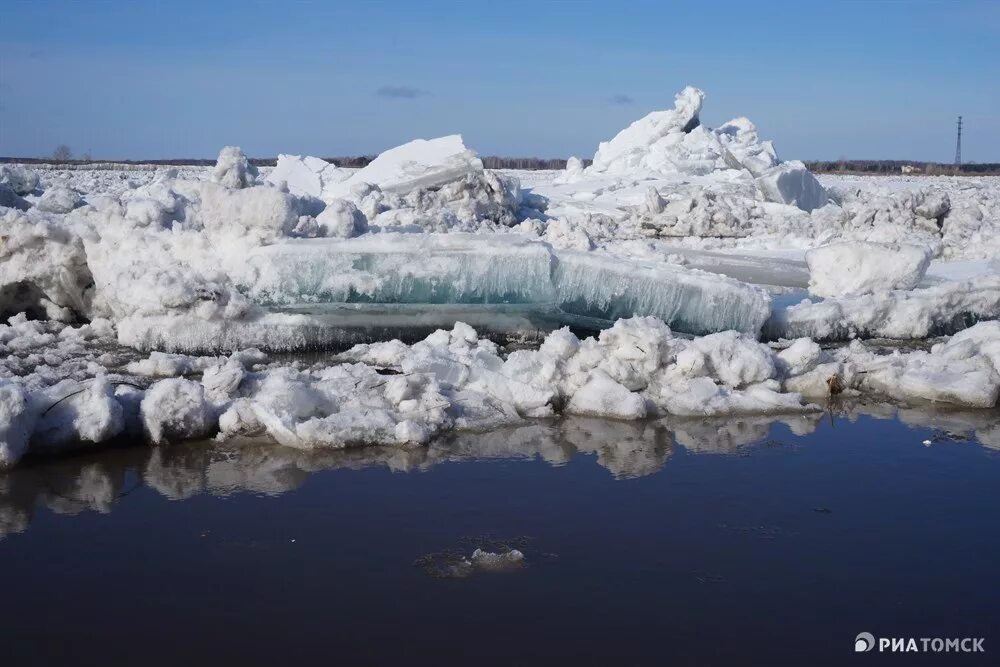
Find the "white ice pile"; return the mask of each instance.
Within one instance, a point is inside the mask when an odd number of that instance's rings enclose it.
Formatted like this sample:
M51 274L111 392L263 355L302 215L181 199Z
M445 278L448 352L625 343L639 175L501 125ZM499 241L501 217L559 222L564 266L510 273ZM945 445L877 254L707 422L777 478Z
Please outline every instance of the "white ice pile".
M0 209L0 313L8 316L27 311L34 316L60 320L68 320L88 310L92 278L81 237L61 222L43 217L35 218L14 209Z
M601 143L584 175L607 174L634 177L644 174L648 177L677 174L701 176L720 171L747 172L745 179L755 186L764 200L794 206L807 212L825 205L827 201L825 190L800 162L780 162L771 142L760 142L755 125L746 118L735 118L714 131L701 125L699 116L705 95L701 90L689 86L677 95L674 109L654 112L636 121L609 141Z
M919 289L882 291L858 296L813 300L805 299L797 304L775 309L763 329L765 336L771 339L809 337L819 340L847 340L858 337L869 338L918 339L958 331L978 321L1000 319L1000 273L991 273L967 280L954 280Z
M816 212L813 222L817 238L824 240L842 239L894 243L917 243L928 246L935 256L948 260L993 258L1000 254L1000 177L880 177L863 179L849 176L826 176L828 189L838 205Z
M692 339L677 336L657 318L622 319L596 337L580 339L564 328L549 334L538 349L504 352L461 322L410 346L397 341L361 344L321 365L270 363L254 349L227 357L197 358L155 353L147 359L119 365L125 376L88 361L95 343L109 344L110 331L41 324L16 317L10 326L0 328L0 344L21 359L0 374L0 431L3 435L2 464L12 466L26 451L43 452L90 446L126 433L157 443L217 435L222 438L266 434L281 445L308 450L362 445L422 444L448 430L485 430L563 414L629 420L669 416L781 415L816 412L830 395L889 397L907 404L935 403L978 408L994 407L1000 387L1000 322L981 323L925 351L883 353L859 343L826 351L810 339L799 339L779 350L733 330ZM63 351L42 364L46 348ZM33 370L29 361L33 350L42 350ZM47 363L56 364L48 373L38 369Z
M736 118L713 130L701 125L699 117L705 95L701 90L689 86L677 94L674 109L653 112L631 124L610 140L600 144L590 167L581 171L576 163L569 166L561 181L565 183L585 183L613 179L626 180L665 181L673 186L684 185L683 180L689 178L702 187L691 191L697 196L706 190L729 191L739 199L765 201L792 206L806 212L822 207L829 201L825 190L801 162L781 162L770 142L760 141L755 125L746 118ZM628 184L621 182L611 184L614 190Z
M216 165L211 174L211 180L229 189L237 189L249 187L256 183L258 175L258 169L250 163L248 159L239 147L227 146L220 151Z
M1000 179L993 177L888 178L814 177L800 162L780 162L771 142L760 140L754 124L740 117L711 130L700 124L699 115L704 98L702 91L689 87L678 94L674 109L652 112L600 145L589 168L574 158L561 173L528 180L534 193L548 200L547 214L558 230L552 242L580 248L581 242L612 251L623 241L645 237L657 239L662 256L680 247L734 250L806 249L839 241L924 245L936 259L990 259L1000 253Z
M365 167L351 174L319 158L281 155L275 168L266 178L269 182L299 196L321 199L330 207L349 205L363 213L364 224L359 233L370 225L388 229L442 231L455 228L467 231L511 226L517 222L524 202L517 179L485 171L475 152L465 147L460 135L452 135L430 140L419 139L383 152Z
M63 174L43 179L27 197L29 211L3 213L6 265L0 276L0 309L8 315L23 311L61 319L107 317L132 334L121 341L150 340L141 330L188 331L187 342L228 331L229 345L273 343L281 326L290 347L300 340L293 321L268 319L258 307L344 302L405 303L553 303L570 315L608 320L628 315L656 315L678 330L697 334L729 329L755 333L767 316L767 297L757 289L693 268L758 280L727 268L725 259L694 263L670 244L711 239L754 246L780 239L805 248L839 240L836 225L881 225L849 207L865 199L837 189L840 206L826 205L812 214L762 195L759 176L783 166L770 143L760 141L751 122L739 118L711 131L698 123L703 93L689 87L679 95L675 109L648 115L600 146L592 166L571 162L561 185L524 194L507 176L487 170L457 135L426 141L418 140L383 153L366 168L351 173L317 159L285 156L264 180L237 147L224 147L214 168L193 179L165 169L125 189L91 192ZM934 326L915 324L909 337L951 328L946 324L990 316L988 288L968 309L964 299L936 298L959 287L933 285L937 292L910 294L923 262L890 280L851 272L860 285L847 286L832 273L825 279L814 269L814 293L830 297L815 308L778 309L768 335L788 337L807 330L799 322L835 317L840 321L814 324L818 336L875 335L897 330L863 323L865 308L896 311L910 300L953 310L928 315ZM937 240L917 236L913 241L938 254L956 234L948 221L960 207L965 218L992 224L990 207L956 206L958 197L919 193L899 205ZM35 180L27 172L8 170L6 180L24 192ZM511 231L542 241L547 247L504 240ZM861 290L881 305L843 303ZM266 322L272 332L254 339L240 334ZM455 231L484 235L476 242L460 240ZM874 258L864 264L884 270L891 264ZM815 265L829 249L811 251ZM877 199L877 212L893 208ZM508 251L520 243L522 258Z

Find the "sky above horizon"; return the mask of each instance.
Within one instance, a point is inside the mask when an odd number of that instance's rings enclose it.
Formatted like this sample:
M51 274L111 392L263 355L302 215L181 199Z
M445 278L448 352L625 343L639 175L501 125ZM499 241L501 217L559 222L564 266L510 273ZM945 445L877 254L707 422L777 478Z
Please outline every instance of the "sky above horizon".
M1000 1L712 2L503 2L257 2L0 0L8 28L0 37L0 155L43 157L61 143L99 159L214 157L222 145L239 145L252 157L288 153L333 156L373 154L409 140L458 133L483 156L591 157L599 143L650 111L672 107L674 94L689 83L707 91L701 120L711 127L737 116L748 116L784 159L895 159L951 162L954 156L956 116L964 116L963 161L1000 162Z

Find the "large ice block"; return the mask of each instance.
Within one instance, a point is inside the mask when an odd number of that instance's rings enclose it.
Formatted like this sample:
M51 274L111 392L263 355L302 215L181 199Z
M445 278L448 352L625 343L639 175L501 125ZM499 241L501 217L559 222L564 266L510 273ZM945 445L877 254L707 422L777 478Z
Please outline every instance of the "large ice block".
M333 184L345 180L349 175L334 165L316 157L279 154L276 166L267 177L267 181L275 185L285 183L290 193L300 196L322 197L325 188Z
M770 312L770 297L760 288L720 275L673 265L626 260L596 253L567 250L559 250L553 272L553 280L561 309L569 314L610 320L637 315L658 317L677 331L694 334L706 334L730 329L752 334L757 334Z
M433 188L464 177L469 174L483 171L482 162L473 151L466 148L460 135L451 135L429 140L418 139L385 151L369 164L340 183L336 183L324 190L324 198L346 196L354 185L367 183L379 186L383 191L404 194L418 188Z
M428 235L420 234L382 234L347 240L323 239L296 240L259 248L248 257L252 282L241 286L245 293L258 303L269 306L308 303L453 303L476 304L550 303L555 300L550 278L552 257L546 245L515 235L480 236L469 234Z
M756 183L767 201L792 205L808 212L826 205L830 198L821 184L808 170L801 161L790 161L781 164L767 171L756 179Z
M600 321L610 324L614 319L636 315L658 317L679 332L702 334L731 329L756 335L770 311L770 298L763 290L728 277L669 264L618 258L600 253L553 249L544 243L515 235L448 234L444 235L388 234L346 240L320 239L291 241L260 248L248 256L248 269L239 288L255 302L271 309L320 307L338 303L400 304L532 304L561 315L563 324Z

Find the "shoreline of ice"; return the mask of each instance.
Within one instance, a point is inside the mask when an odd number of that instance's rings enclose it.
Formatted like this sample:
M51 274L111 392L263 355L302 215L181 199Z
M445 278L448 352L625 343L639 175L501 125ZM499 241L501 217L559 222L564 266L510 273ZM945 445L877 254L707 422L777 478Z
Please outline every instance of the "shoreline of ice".
M503 350L462 323L410 345L397 340L362 344L317 363L271 361L257 349L204 357L156 352L143 356L117 346L113 328L107 321L79 327L19 319L0 327L0 350L5 351L0 386L0 463L9 468L26 453L82 449L127 436L159 444L214 436L223 439L263 433L282 445L299 449L345 448L353 445L422 445L450 431L485 430L571 414L637 422L648 418L804 414L820 412L831 399L886 397L905 405L932 404L981 409L994 408L1000 389L1000 322L981 323L923 350L885 352L857 341L846 347L824 349L806 337L778 349L733 331L692 338L677 336L657 318L620 319L598 336L581 340L565 328L549 334L537 348Z

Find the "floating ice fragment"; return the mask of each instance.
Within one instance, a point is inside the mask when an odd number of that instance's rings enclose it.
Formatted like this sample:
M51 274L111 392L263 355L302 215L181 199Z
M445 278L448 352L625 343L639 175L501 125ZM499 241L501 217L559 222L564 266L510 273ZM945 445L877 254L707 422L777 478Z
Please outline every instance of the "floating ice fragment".
M497 571L510 569L520 567L524 561L524 555L519 549L514 549L504 552L489 552L478 548L472 553L471 560L475 566L485 570Z
M156 382L146 393L141 404L141 413L144 430L151 441L155 444L161 444L171 438L188 439L207 436L213 428L212 409L205 400L204 387L199 383L184 379L172 378Z

